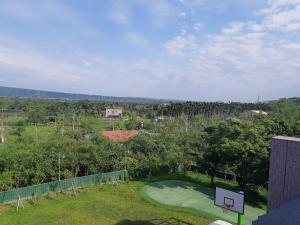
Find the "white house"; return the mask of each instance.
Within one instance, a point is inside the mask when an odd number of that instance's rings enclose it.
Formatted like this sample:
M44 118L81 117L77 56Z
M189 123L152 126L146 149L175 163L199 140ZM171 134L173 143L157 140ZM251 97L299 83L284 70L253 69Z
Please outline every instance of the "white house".
M269 114L261 110L251 110L251 114L254 115L267 115Z
M0 136L0 144L4 143L4 141L5 141L3 136Z
M108 118L121 118L122 116L122 108L115 108L107 107L105 113L105 117Z

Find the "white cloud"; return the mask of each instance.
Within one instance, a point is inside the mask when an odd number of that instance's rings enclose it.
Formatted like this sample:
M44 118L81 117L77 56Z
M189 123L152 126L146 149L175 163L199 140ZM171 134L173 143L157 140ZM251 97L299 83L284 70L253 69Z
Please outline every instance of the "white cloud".
M179 16L183 18L186 18L187 14L187 13L183 11L184 12L180 12Z
M57 82L69 79L73 79L77 80L80 79L80 76L73 72L77 71L77 68L67 62L63 62L52 59L39 52L37 52L27 47L18 47L16 48L12 46L3 45L0 42L0 62L1 68L8 68L13 71L17 72L21 72L23 74L27 74L38 79L57 81Z
M203 28L203 24L199 22L198 22L193 25L193 29L196 31L201 31Z
M150 45L150 41L146 39L146 38L139 34L134 32L129 32L125 34L125 37L128 42L133 45L135 45L141 47L146 47Z
M195 36L190 35L188 36L177 36L163 44L162 47L170 54L176 56L182 56L185 52L192 53L197 47L196 40Z
M36 17L36 14L28 5L24 4L20 3L22 4L12 1L10 2L6 1L5 1L0 4L0 11L5 14L11 16L24 19L25 18L29 18L31 19Z
M273 1L270 1L270 6L267 8L258 11L257 14L263 17L263 21L261 24L261 28L265 29L266 30L277 30L285 32L288 32L300 30L300 1L298 0L277 0Z
M210 35L207 40L198 39L196 32L189 33L189 29L182 29L183 34L175 36L163 44L161 49L176 57L168 57L158 51L158 58L154 60L130 60L110 59L98 54L93 55L80 50L75 53L56 52L55 57L45 51L38 50L34 48L7 37L0 36L0 76L1 84L6 85L48 89L57 89L62 91L87 92L95 94L129 96L140 96L164 98L172 98L196 100L255 100L258 93L266 99L273 99L285 96L300 96L300 75L300 45L299 40L287 40L282 35L278 36L271 31L276 30L288 32L297 31L299 26L296 0L291 4L286 3L291 1L272 1L268 9L259 12L261 22L245 21L238 21L224 26L220 31ZM147 8L155 20L157 15L163 16L157 20L164 25L174 16L178 18L179 12L176 8L170 7L166 1L153 1L154 6L147 1L137 3L150 6ZM129 32L124 34L124 38L130 43L142 47L149 46L151 42L139 33ZM122 25L129 24L129 12L126 8L115 22ZM197 31L201 30L202 24L200 23L192 27ZM17 14L31 19L30 13ZM65 13L63 18L71 18L73 14Z
M241 22L233 22L235 23L231 23L228 27L223 28L222 32L225 34L229 34L232 35L240 33L244 28L245 27L245 23Z
M269 4L274 8L278 7L287 6L298 4L300 4L300 0L269 0Z
M300 95L300 78L299 74L300 68L300 44L298 40L291 41L275 35L271 31L275 29L285 32L299 30L298 18L300 14L295 12L299 10L295 0L291 5L285 5L285 9L274 10L270 12L264 11L259 15L263 17L261 22L246 21L244 22L234 22L224 27L219 34L210 35L205 44L201 44L198 39L194 38L188 41L185 37L180 36L176 36L164 44L165 49L171 54L183 56L182 61L186 62L182 67L184 68L185 80L189 85L190 91L195 91L198 86L198 94L203 93L211 98L217 99L217 96L223 96L230 100L254 100L258 94L265 96L265 99L274 99L285 96L296 96ZM193 51L187 54L183 54L191 42ZM275 3L281 6L287 2L282 1Z
M159 28L162 28L166 26L171 22L169 21L175 20L179 15L179 17L186 16L184 12L182 12L171 2L167 0L150 0L152 1L144 0L136 0L136 4L141 6L147 11L149 16L151 17L151 21L153 25Z
M299 30L300 30L300 22L296 22L298 23L291 23L287 25L285 30L288 32Z
M57 24L64 26L68 26L76 32L86 37L99 37L101 33L99 30L94 28L91 24L86 21L82 14L73 8L66 4L62 3L62 1L55 0L49 1L44 1L28 0L24 1L12 0L2 0L0 3L0 13L2 17L14 18L19 20L28 22L32 25L37 26L47 26L56 30L59 29Z
M110 19L116 23L120 25L123 25L128 23L128 17L126 15L119 11L117 11L110 14Z
M109 59L100 55L93 55L80 51L70 57L63 55L53 57L45 52L36 51L31 47L7 38L0 37L0 74L7 74L4 76L0 75L1 83L5 85L76 92L80 92L107 95L156 97L161 98L171 98L197 100L255 100L258 94L268 99L290 96L299 94L300 77L298 73L300 69L300 43L287 43L275 40L268 34L251 32L242 32L238 33L221 33L217 35L211 35L205 45L198 44L195 36L178 36L165 46L171 53L183 57L178 63L155 60L138 60L131 62L125 60ZM192 54L187 50L192 48Z
M66 5L58 1L51 1L43 2L30 0L26 1L7 0L3 0L0 4L0 12L4 15L10 17L14 17L20 19L24 19L33 20L37 22L42 22L45 20L59 20L65 22L82 24L83 18L75 11Z
M226 96L230 99L237 99L251 100L251 95L253 100L259 94L265 96L269 99L290 95L292 93L296 95L300 93L297 87L300 83L300 77L297 72L300 68L300 54L299 50L300 44L287 45L276 42L273 46L269 46L268 37L258 33L240 33L242 34L228 35L226 34L211 36L209 42L200 50L195 58L190 59L190 66L193 70L195 84L201 86L206 86L211 88L210 92L215 92L216 95L221 95Z
M158 61L140 60L129 62L125 60L112 59L108 59L100 55L95 55L80 51L77 51L73 54L68 53L68 56L57 53L54 57L46 52L36 51L31 47L16 41L7 39L2 36L0 38L0 75L0 79L3 85L42 89L49 89L61 91L90 93L93 94L129 96L161 97L166 96L166 91L176 89L178 82L174 75L180 71L180 67ZM172 78L173 82L167 82ZM167 96L172 98L172 95Z

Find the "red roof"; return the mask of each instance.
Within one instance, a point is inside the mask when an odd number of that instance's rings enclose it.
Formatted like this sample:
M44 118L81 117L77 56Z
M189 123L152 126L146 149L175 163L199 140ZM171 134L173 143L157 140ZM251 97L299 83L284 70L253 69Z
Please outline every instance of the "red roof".
M125 142L132 138L133 138L139 135L139 131L135 130L115 130L113 131L103 131L102 135L110 139L115 142Z

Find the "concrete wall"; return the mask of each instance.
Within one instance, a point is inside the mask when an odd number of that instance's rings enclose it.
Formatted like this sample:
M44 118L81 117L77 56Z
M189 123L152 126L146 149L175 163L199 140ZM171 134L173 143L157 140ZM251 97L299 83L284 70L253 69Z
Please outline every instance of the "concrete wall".
M270 162L269 181L268 200L268 211L278 207L284 203L297 196L300 195L300 138L293 138L289 137L277 136L272 139L271 151Z

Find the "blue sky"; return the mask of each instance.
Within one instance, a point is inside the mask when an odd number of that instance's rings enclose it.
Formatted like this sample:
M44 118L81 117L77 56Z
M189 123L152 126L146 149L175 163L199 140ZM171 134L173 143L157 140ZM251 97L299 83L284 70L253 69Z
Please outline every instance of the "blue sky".
M0 0L0 85L18 87L80 93L120 96L132 96L189 100L246 101L255 101L259 94L263 100L276 99L282 97L300 96L300 0L150 0L51 0L47 1L33 0Z

